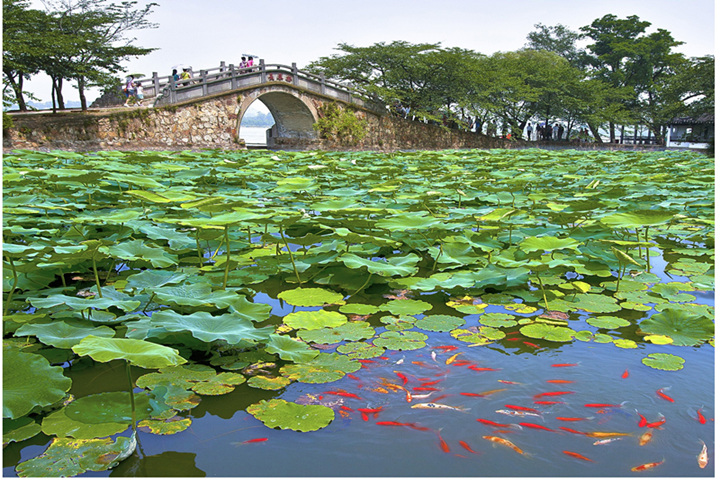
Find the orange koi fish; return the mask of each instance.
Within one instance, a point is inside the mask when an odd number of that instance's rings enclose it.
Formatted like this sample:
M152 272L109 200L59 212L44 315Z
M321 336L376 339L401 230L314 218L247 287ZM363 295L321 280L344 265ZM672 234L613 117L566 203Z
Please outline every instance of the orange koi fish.
M379 421L381 422L376 422L376 425L387 426L408 426L412 425L410 423L406 423L394 421Z
M361 399L362 398L357 395L352 393L341 391L326 391L322 393L341 396L349 398Z
M519 422L518 424L524 427L525 427L544 430L554 432L555 430L549 428L542 425L531 423L523 422Z
M474 454L479 454L479 453L475 451L465 442L461 440L459 440L459 444L465 449L470 452Z
M459 348L458 346L443 345L443 346L434 347L434 349L443 352L441 353L446 353L446 352L455 350Z
M538 349L542 348L540 346L530 342L524 341L522 343L531 347Z
M629 374L629 373L628 369L626 369L621 376L621 378L628 378Z
M588 432L584 435L595 438L602 438L620 436L632 436L632 434L630 433L607 432Z
M563 449L563 453L570 456L586 461L590 462L594 462L594 460L592 460L578 453L570 451L564 450Z
M518 341L522 340L518 337L513 337L515 338L505 338L506 341Z
M460 392L460 395L475 397L483 397L484 395L478 393L466 392Z
M358 359L358 363L359 362L362 364L367 364L378 363L374 360L364 359Z
M513 410L528 411L538 413L540 412L536 409L528 407L519 406L507 404L506 403L505 407Z
M594 408L615 407L620 407L622 406L617 404L597 403L589 403L584 405L585 407Z
M401 390L405 391L406 395L406 402L408 402L408 403L412 401L413 397L410 391L404 387L400 386L398 386Z
M493 421L480 418L477 418L476 421L481 422L481 423L497 427L507 427L511 426L509 424L505 424L497 423Z
M653 436L652 431L649 430L641 436L639 440L639 445L642 446L646 445L651 440L652 436Z
M518 382L509 381L505 380L498 380L498 382L506 384L517 385L522 385L522 383Z
M455 366L465 366L473 364L471 363L473 362L465 361L456 361L452 363L454 367Z
M563 404L566 402L558 401L535 401L533 402L534 404L547 405L559 404Z
M478 397L483 397L487 396L507 390L506 388L503 388L499 389L495 389L479 393L470 393L462 392L460 393L461 395Z
M570 391L557 391L553 392L546 392L534 395L533 398L537 399L542 397L549 396L556 396L569 394L573 394L576 392Z
M631 471L635 472L638 471L642 471L653 468L662 464L665 460L663 459L662 461L658 462L648 463L644 464L631 468Z
M366 412L361 412L361 417L363 421L369 421L369 417Z
M440 389L433 387L413 387L412 389L415 391L440 391Z
M452 364L457 358L458 356L462 354L462 352L455 354L447 359L445 363L446 363L446 365Z
M553 364L550 366L555 367L571 367L578 366L578 364L576 363L561 363L557 364Z
M665 423L666 423L666 419L665 417L661 415L661 420L655 422L649 423L646 424L646 427L649 428L658 428Z
M708 462L708 456L707 447L704 441L700 440L703 446L700 453L697 458L698 464L701 469L703 469L707 466Z
M352 374L348 373L347 375L346 373L346 376L354 380L360 380L359 377L356 376Z
M570 422L588 420L592 419L592 417L557 417L555 418L561 421L566 421Z
M468 368L474 371L498 371L501 369L499 369L484 367L470 366Z
M645 427L647 424L648 423L646 417L645 417L636 410L636 412L640 417L641 419L638 424L638 427Z
M546 380L547 383L564 384L575 383L575 381L569 380L556 379L552 379L550 380Z
M442 381L442 379L437 379L439 380L423 382L420 386L429 386L434 385Z
M405 385L408 383L408 378L402 373L398 371L393 371L402 381L404 386Z
M431 365L426 364L425 362L417 361L411 361L412 364L427 368L433 368L433 366Z
M704 424L706 423L706 419L702 413L701 414L701 409L698 409L697 411L698 419L699 423Z
M353 411L353 409L349 407L342 405L344 406L340 406L341 411L342 410L349 411L349 412ZM361 410L360 408L359 410Z
M581 432L571 428L561 426L559 429L575 434L586 435L586 433L585 432Z
M373 414L376 419L379 412L383 411L383 407L379 407L377 408L358 408L357 410L364 413L369 414Z
M389 360L389 358L385 356L378 356L380 357L375 357L382 360Z
M257 438L251 439L241 442L240 443L240 444L244 444L257 443L264 442L268 440L268 438L264 437L260 438Z
M500 444L507 447L511 448L518 453L522 455L528 455L524 451L508 440L499 437L493 436L483 436L483 438L492 442Z
M389 391L382 387L372 387L374 388L370 388L370 390L375 392L382 393L389 393Z
M443 452L448 453L450 450L448 445L440 435L438 434L439 443L440 447Z
M659 389L656 392L658 396L670 402L674 402L674 399L665 394L663 391L665 388L669 388L670 387L667 387Z

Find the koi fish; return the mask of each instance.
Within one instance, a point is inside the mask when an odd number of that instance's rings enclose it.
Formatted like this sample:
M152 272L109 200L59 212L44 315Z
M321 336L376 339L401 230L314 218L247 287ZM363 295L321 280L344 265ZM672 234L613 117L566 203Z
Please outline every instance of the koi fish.
M446 365L452 364L457 358L458 356L462 354L462 352L455 354L448 358L445 363L446 363Z
M697 458L698 464L701 469L703 469L707 466L708 462L708 456L707 447L704 441L700 440L703 446Z
M437 355L435 351L431 351L431 359L436 362L437 362ZM415 363L414 361L413 363Z
M455 366L465 366L473 364L471 363L473 362L465 361L456 361L452 363L454 367Z
M511 448L518 453L522 455L528 455L524 451L508 440L499 437L493 436L484 436L481 437L492 442Z
M424 362L420 361L411 361L412 364L420 366L426 368L435 368L435 367Z
M586 433L585 432L581 432L571 428L561 426L559 429L575 434L586 435Z
M497 427L507 427L511 426L509 424L505 424L497 423L493 421L479 418L477 418L476 421L481 422L481 423Z
M506 341L518 341L522 340L518 337L513 337L515 338L505 338Z
M268 440L268 438L264 437L260 438L257 438L246 440L242 442L235 442L236 445L248 444L253 443L257 443L264 442Z
M533 408L520 406L508 404L505 404L505 407L510 409L515 410L525 411L538 413L538 410Z
M593 444L594 445L604 445L621 439L621 437L617 437L613 438L609 438L595 441Z
M557 364L553 364L550 366L555 367L571 367L578 366L578 364L576 363L561 363Z
M575 381L569 380L556 379L552 379L550 380L546 380L547 383L564 384L575 383Z
M385 356L378 356L380 357L375 357L382 360L389 360L389 358Z
M357 410L361 412L366 413L372 414L376 417L379 412L383 411L383 407L379 407L377 408L372 408L374 409L366 408L358 408Z
M589 420L593 418L594 417L557 417L555 418L561 421L567 421L572 422L576 421Z
M483 397L484 395L478 393L466 392L460 392L460 395L475 397Z
M353 409L349 407L342 405L344 406L340 406L340 408L341 410L350 411L350 412L354 410Z
M621 378L628 378L629 374L629 373L628 369L626 369L621 376Z
M440 389L433 387L413 387L413 390L416 391L440 391Z
M670 387L667 387L659 389L656 392L658 396L670 402L674 402L674 399L670 397L663 392L664 388L665 389Z
M401 386L399 386L400 389L406 392L406 402L410 403L412 401L413 397L413 396L409 390Z
M437 379L439 380L422 382L420 386L424 387L425 386L429 386L434 385L442 381L442 379Z
M461 395L477 397L483 397L488 396L492 394L508 390L506 388L502 388L500 389L495 389L479 393L474 393L462 392L460 393Z
M509 410L496 410L496 413L513 416L532 416L536 417L543 418L541 414L530 412L523 411Z
M499 369L484 367L470 366L472 367L467 367L470 369L474 371L497 371L501 370Z
M639 441L639 446L643 446L650 442L650 441L652 437L653 436L652 431L649 430L643 434L640 438Z
M559 404L563 404L566 402L558 401L535 401L533 402L534 404L547 405Z
M699 423L704 424L706 423L706 419L701 412L701 408L697 410L698 419Z
M352 374L346 374L346 376L354 380L361 380L358 377Z
M554 432L555 430L549 428L542 425L532 423L520 422L518 424L524 427L525 427L544 430Z
M614 404L600 403L589 403L584 405L585 407L594 408L614 407L621 407L621 405Z
M636 410L636 412L640 417L641 419L638 424L638 427L645 427L647 424L648 423L646 417L645 417Z
M382 393L389 393L389 391L382 387L373 387L375 388L370 388L370 390L375 392Z
M326 391L322 393L341 396L349 398L353 398L361 400L361 399L362 398L355 394L347 392L341 391Z
M447 410L451 410L465 412L469 409L462 407L457 407L443 404L433 403L418 403L420 404L415 404L410 407L413 408L424 409Z
M378 363L374 360L366 359L358 359L358 363L359 362L362 364L367 364Z
M458 346L442 345L444 346L433 347L437 350L439 350L443 353L447 353L446 352L455 350L459 348Z
M465 449L470 452L474 454L479 454L479 453L475 451L465 442L461 440L459 440L459 444Z
M649 428L658 428L665 423L666 423L666 419L665 417L661 415L661 420L655 422L649 423L646 424L646 427Z
M588 432L584 435L595 438L602 438L620 436L632 436L632 434L630 433L607 432Z
M361 417L363 421L369 421L369 417L366 412L361 412Z
M393 371L402 381L404 386L405 385L408 383L408 378L402 373L398 371Z
M540 346L530 342L524 341L522 343L531 347L538 349L542 348Z
M503 380L498 380L498 382L506 384L517 385L522 385L522 383L518 382Z
M564 455L565 454L585 461L594 462L594 460L592 460L587 457L575 452L564 450L563 451Z
M638 471L642 471L653 468L662 464L665 460L663 459L662 461L658 462L648 463L644 464L631 468L631 471L635 472Z
M570 394L576 393L572 391L557 391L555 392L546 392L534 395L533 398L537 399L546 396L556 396Z
M448 453L450 450L448 445L440 435L438 433L439 445L443 452Z
M381 422L376 422L376 425L387 426L409 426L410 424L411 423L406 423L394 421L379 421Z

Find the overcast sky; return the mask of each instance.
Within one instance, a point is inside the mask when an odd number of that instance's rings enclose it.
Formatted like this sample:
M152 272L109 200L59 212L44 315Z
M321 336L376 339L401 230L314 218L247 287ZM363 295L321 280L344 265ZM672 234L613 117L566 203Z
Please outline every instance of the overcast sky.
M675 50L689 56L714 54L715 9L713 0L442 0L154 0L158 5L149 17L159 28L133 32L137 46L158 48L154 53L125 62L127 72L168 75L173 65L181 63L192 65L194 71L216 67L223 61L237 65L243 53L257 55L268 63L290 64L295 61L300 68L321 57L338 53L335 47L340 43L362 46L399 40L415 43L441 43L442 47L461 47L489 55L496 52L517 50L525 45L527 36L538 22L550 26L561 24L576 30L609 13L622 18L633 15L652 24L645 33L650 33L660 28L670 31L674 38L686 43ZM41 74L26 86L44 101L51 101L49 81ZM78 100L77 90L69 85L62 90L66 100ZM99 94L95 89L87 97L91 101ZM40 1L34 1L35 8L42 8Z

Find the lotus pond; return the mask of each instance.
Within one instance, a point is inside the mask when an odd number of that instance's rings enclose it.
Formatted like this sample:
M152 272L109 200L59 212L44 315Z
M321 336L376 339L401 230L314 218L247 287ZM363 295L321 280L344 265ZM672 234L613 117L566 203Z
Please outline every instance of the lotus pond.
M714 476L714 160L693 152L619 153L529 150L408 152L394 154L260 151L44 153L20 150L4 157L3 180L3 408L4 476L39 476Z

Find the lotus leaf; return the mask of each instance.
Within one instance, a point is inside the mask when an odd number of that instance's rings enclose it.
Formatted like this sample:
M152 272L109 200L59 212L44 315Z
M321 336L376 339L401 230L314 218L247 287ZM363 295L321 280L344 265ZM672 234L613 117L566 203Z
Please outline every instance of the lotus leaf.
M484 310L488 305L482 301L479 297L474 297L466 296L464 297L450 300L445 304L464 314L475 314L484 312Z
M103 471L112 468L121 461L131 455L136 447L135 437L128 438L124 437L117 437L114 441L108 438L102 439L86 439L54 438L47 450L39 456L28 460L17 465L16 470L19 477L70 477L79 475L88 471Z
M322 310L314 310L312 311L302 311L290 313L283 318L284 323L295 329L315 330L325 328L330 328L337 327L344 324L348 321L347 317L339 312Z
M107 362L119 359L125 360L136 366L151 369L183 364L187 362L175 349L142 340L114 338L101 338L90 335L72 348L75 353L82 356L87 355L99 362Z
M363 267L367 268L369 273L385 276L394 276L398 275L403 277L415 274L419 269L415 266L421 258L417 255L412 253L402 257L391 257L384 260L386 261L374 261L363 258L351 253L345 253L339 258L348 268L355 269Z
M245 377L236 373L224 372L218 374L212 378L201 382L197 382L192 386L192 390L201 395L221 395L232 392L236 386L245 382Z
M340 312L345 314L366 315L371 315L378 312L379 308L375 305L361 304L347 304L340 307L339 310Z
M633 341L628 339L614 339L613 341L614 345L620 348L632 349L638 347L636 342Z
M522 303L512 303L508 304L504 304L503 306L506 310L513 311L519 314L528 314L535 313L538 309L535 307L529 306Z
M665 335L647 335L643 337L644 340L654 344L660 345L664 345L673 344L673 339Z
M648 311L652 309L652 307L643 304L632 302L620 302L619 304L622 308L630 310L643 311Z
M136 274L131 275L127 277L127 287L141 290L147 288L152 290L167 285L176 284L185 280L189 275L185 273L163 270L152 270L148 269Z
M450 332L450 335L460 341L471 343L475 345L485 345L491 343L491 340L483 335L477 330L463 329L455 329Z
M72 383L71 379L64 376L62 367L53 367L43 356L17 351L13 349L4 349L3 354L3 418L17 419L27 414L36 406L44 407L55 404L64 398Z
M276 377L272 377L261 375L251 377L247 382L247 385L251 387L260 389L269 390L279 390L285 387L291 383L291 380L285 377L280 376Z
M680 289L676 285L666 284L655 284L650 290L661 295L665 299L672 302L691 302L697 299L696 297L690 294L684 293L679 293Z
M396 299L379 306L380 309L384 311L388 311L394 315L415 315L420 314L432 308L432 304L420 300L404 299Z
M427 340L428 336L419 332L406 332L386 331L379 335L373 342L374 345L390 350L413 350L421 348L425 346L425 340Z
M534 323L536 324L527 325L520 328L520 332L524 335L528 337L557 342L567 342L572 340L575 331L567 327L555 326L542 323Z
M233 391L235 386L245 382L245 377L239 374L226 372L217 374L213 368L198 364L189 364L162 368L156 373L149 373L138 378L136 385L142 388L152 388L159 385L171 384L186 389L191 389L200 395L220 395Z
M606 329L616 329L622 327L629 326L630 322L624 319L618 317L610 316L601 316L597 317L592 317L587 319L587 323L592 326L599 328Z
M337 349L337 351L346 355L350 358L359 358L364 359L376 357L381 355L385 352L385 348L378 347L369 343L361 342L353 342L340 345Z
M589 293L576 296L574 301L571 304L576 306L581 309L589 312L598 313L609 313L621 310L621 306L617 305L617 301L613 298L609 296Z
M251 405L247 408L247 412L259 420L269 428L275 428L305 432L318 430L323 428L330 424L335 418L334 412L331 408L320 405L302 405L278 399L274 399L269 401L263 400L256 404Z
M588 342L593 339L594 336L592 332L585 330L581 330L583 331L578 331L573 334L573 338L580 341L587 342Z
M551 252L557 250L568 249L577 250L577 248L580 244L575 240L571 238L560 238L548 236L544 236L540 237L529 237L521 241L518 245L520 249L528 253L536 251L547 252Z
M685 360L681 357L670 354L658 353L653 353L642 359L642 363L650 367L661 370L672 371L682 370Z
M95 298L87 299L74 297L63 295L51 295L45 298L29 298L30 303L37 308L50 308L62 305L65 305L73 310L102 309L107 309L111 307L116 307L121 309L126 312L134 310L140 306L141 302L133 300L118 300L111 298Z
M415 322L415 326L420 329L424 330L442 332L446 332L465 324L465 320L461 317L446 315L429 315L420 319Z
M343 298L342 294L319 288L296 288L296 289L284 291L278 294L278 298L283 300L291 305L297 306L308 307L323 306L327 304L337 304L342 302Z
M429 216L424 212L399 214L379 220L376 224L377 227L393 231L405 231L411 229L419 229L424 231L428 229L442 224L440 220Z
M41 432L41 425L37 423L32 419L28 417L22 417L13 420L7 419L3 419L3 447L13 442L20 442L33 437Z
M244 341L253 343L266 341L274 330L272 327L255 328L251 322L233 313L215 316L205 312L198 312L188 315L182 315L169 310L165 310L153 313L151 326L161 328L173 332L188 331L196 338L205 342L212 342L218 340L224 340L229 344L234 345Z
M42 343L59 348L70 349L88 335L93 335L99 337L110 338L114 336L116 331L111 328L104 326L95 327L87 326L84 322L71 321L67 322L63 321L58 322L56 321L51 323L36 323L23 325L15 332L15 336L22 336L35 335Z
M279 355L281 359L297 362L305 362L309 361L317 356L319 352L310 348L307 344L301 341L285 335L271 334L270 340L265 349L268 353L274 353Z
M634 228L644 226L655 226L664 224L673 218L674 214L670 212L660 211L649 210L643 211L620 213L611 214L600 219L600 223L616 228Z
M360 368L360 363L349 358L338 354L319 354L315 358L303 363L292 364L283 366L280 370L281 374L286 376L291 379L306 383L326 383L335 381L340 379L347 373L352 373Z
M593 341L596 343L610 343L613 341L613 337L609 335L600 333L596 333L593 337Z
M322 344L331 344L343 341L355 341L370 338L375 335L375 329L371 327L369 323L363 321L357 322L349 322L334 328L326 328L315 330L302 330L297 334L304 342L312 342Z
M141 239L128 242L120 243L113 246L105 247L100 247L99 251L113 257L131 261L143 260L151 263L154 268L166 268L178 263L177 256L168 253L163 248L147 246Z
M197 406L202 399L192 391L180 386L169 383L162 384L153 386L151 393L155 398L150 403L157 409L163 411L164 407L180 411L185 410L189 410ZM153 417L157 416L153 413Z
M166 420L153 420L147 419L138 423L138 429L142 431L146 431L153 434L162 435L168 435L178 433L184 431L191 425L193 419L189 418L173 417Z
M491 327L511 327L517 325L516 317L510 314L500 313L486 313L479 316L479 323Z
M673 339L673 345L688 346L696 345L706 341L713 337L714 333L714 323L711 319L688 310L683 307L677 306L669 308L646 319L642 320L639 324L640 329L646 333L661 335L665 335Z

